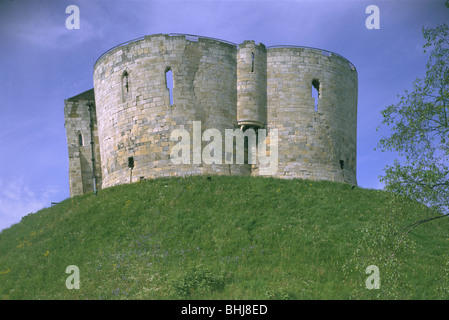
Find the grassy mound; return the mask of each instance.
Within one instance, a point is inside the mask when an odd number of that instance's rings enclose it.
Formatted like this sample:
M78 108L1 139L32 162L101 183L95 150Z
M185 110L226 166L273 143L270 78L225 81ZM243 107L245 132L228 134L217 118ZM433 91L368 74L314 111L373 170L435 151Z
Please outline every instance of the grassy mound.
M96 196L92 194L67 199L59 204L28 215L19 223L0 233L0 299L382 299L449 299L449 219L440 219L420 225L402 240L402 228L418 220L435 215L431 210L422 205L383 191L355 188L342 183L264 178L215 176L159 179L99 190ZM65 269L73 264L79 268L79 289L68 289L65 283L74 284L73 273ZM368 289L375 275L368 266L378 266L379 289Z

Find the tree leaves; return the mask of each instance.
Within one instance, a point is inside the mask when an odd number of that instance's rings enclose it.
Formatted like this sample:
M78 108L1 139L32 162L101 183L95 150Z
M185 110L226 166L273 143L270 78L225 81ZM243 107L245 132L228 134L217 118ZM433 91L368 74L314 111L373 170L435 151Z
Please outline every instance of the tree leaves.
M449 69L449 27L445 24L430 29L423 28L423 35L425 40L424 51L431 49L425 77L423 79L417 78L414 82L411 90L406 90L398 96L399 102L387 107L381 112L383 119L377 130L383 127L390 127L390 137L382 137L377 145L381 150L397 151L402 161L396 160L392 166L386 166L384 175L379 178L385 183L386 189L409 197L427 204L437 209L441 212L449 212ZM449 0L445 4L449 9Z

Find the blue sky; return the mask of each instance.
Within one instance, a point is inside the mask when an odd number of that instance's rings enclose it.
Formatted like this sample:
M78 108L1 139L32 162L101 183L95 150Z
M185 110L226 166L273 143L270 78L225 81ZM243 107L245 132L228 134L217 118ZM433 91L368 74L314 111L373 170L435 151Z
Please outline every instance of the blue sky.
M20 221L21 217L69 197L68 170L68 156L63 112L64 100L93 87L93 63L103 52L120 43L146 35L158 33L187 33L223 39L236 43L251 39L266 45L301 45L334 51L348 59L356 66L359 78L357 176L359 187L381 189L379 178L386 164L391 164L396 155L373 150L386 130L377 133L376 128L381 120L380 110L397 101L397 95L410 88L415 78L424 76L428 55L423 53L422 26L432 27L449 21L449 11L442 0L400 1L353 1L295 0L245 1L227 0L192 1L94 0L0 0L0 37L2 49L0 53L1 76L0 81L0 230ZM67 29L65 23L67 16L66 7L70 5L78 5L80 12L80 29ZM369 15L365 11L369 5L378 5L380 12L380 29L367 30L365 22Z

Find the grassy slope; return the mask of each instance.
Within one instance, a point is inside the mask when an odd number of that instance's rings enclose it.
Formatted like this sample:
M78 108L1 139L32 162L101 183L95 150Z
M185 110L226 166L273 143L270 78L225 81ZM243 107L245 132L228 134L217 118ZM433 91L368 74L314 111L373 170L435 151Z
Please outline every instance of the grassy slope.
M209 180L205 177L159 179L100 190L97 196L90 194L66 200L57 205L27 216L19 223L0 233L0 299L175 299L179 298L212 299L449 299L449 219L440 219L420 225L403 241L395 257L390 258L398 242L400 229L415 221L436 214L421 205L382 191L354 188L340 183L241 177L213 177ZM380 271L380 290L366 290L366 267L377 264ZM68 290L65 285L68 275L65 271L70 264L80 268L80 289Z

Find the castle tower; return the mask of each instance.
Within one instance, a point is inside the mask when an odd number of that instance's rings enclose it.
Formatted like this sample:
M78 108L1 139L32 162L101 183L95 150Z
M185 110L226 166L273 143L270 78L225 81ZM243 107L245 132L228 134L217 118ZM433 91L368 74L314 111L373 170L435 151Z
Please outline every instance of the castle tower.
M237 56L237 122L239 126L262 128L266 125L267 99L267 66L266 47L261 43L256 46L254 41L245 41L241 44L239 44Z
M155 34L127 42L105 52L94 64L94 89L66 100L64 108L69 157L70 196L79 195L97 189L138 180L169 176L204 175L264 175L273 163L248 164L249 155L264 144L255 145L262 137L260 128L277 134L277 139L266 138L267 156L273 155L269 142L277 141L277 153L274 177L337 181L356 184L357 108L358 78L356 69L348 60L337 54L319 49L294 46L280 46L266 47L253 41L245 41L239 45L218 39L182 34ZM249 143L242 148L246 159L244 164L236 164L237 145L226 148L226 132L232 132L234 141L246 139L257 142L252 144L253 149L249 150ZM174 163L170 153L180 145L183 156L187 146L187 162ZM129 159L134 161L133 174L128 167ZM223 148L210 149L213 141ZM172 133L185 130L182 135L173 137Z
M336 54L318 49L288 46L290 47L269 47L267 51L267 90L268 109L267 114L268 128L277 128L279 132L279 167L275 176L286 178L303 178L317 180L343 181L356 185L357 82L357 73L353 65L346 59Z
M170 151L177 142L169 140L171 133L176 129L186 129L193 141L193 121L201 121L201 137L206 129L216 129L222 133L236 124L237 113L236 108L236 45L214 39L181 35L167 35L159 34L146 37L112 49L99 58L94 67L94 84L97 109L99 137L102 162L103 187L129 182L130 175L126 159L133 157L135 165L133 172L136 179L199 174L243 174L246 169L240 167L233 170L230 165L212 163L208 164L198 158L197 150L202 151L208 142L203 140L198 149L190 141L190 164L173 164L170 157Z

